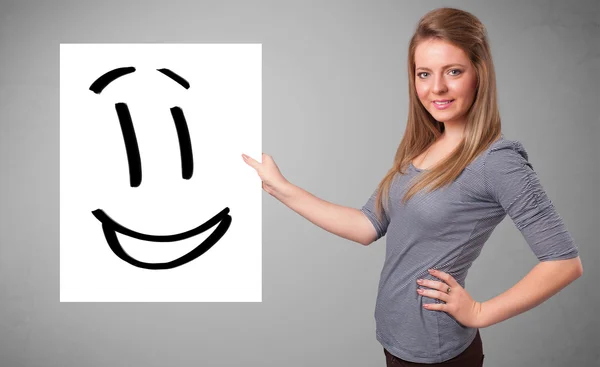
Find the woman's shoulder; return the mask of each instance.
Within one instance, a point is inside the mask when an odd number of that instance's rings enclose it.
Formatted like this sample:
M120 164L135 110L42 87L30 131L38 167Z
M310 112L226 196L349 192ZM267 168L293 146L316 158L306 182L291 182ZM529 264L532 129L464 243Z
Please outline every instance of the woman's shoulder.
M529 157L525 148L521 141L513 139L509 139L502 134L500 138L490 145L485 155L484 166L489 164L496 165L509 164L512 162L527 162Z
M495 159L497 158L502 159L507 154L509 155L514 153L527 155L520 141L508 139L504 134L502 134L497 140L492 143L473 160L465 169L480 173L485 167L486 162L493 153Z
M491 176L503 172L509 172L519 168L525 164L530 165L528 161L528 155L522 143L518 140L510 139L503 134L491 144L470 164L465 168L468 173L466 179L484 182Z

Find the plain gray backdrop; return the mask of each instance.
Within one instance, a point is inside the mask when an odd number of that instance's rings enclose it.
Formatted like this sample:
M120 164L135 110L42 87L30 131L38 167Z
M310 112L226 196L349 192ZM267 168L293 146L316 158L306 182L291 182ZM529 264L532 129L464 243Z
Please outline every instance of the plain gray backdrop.
M263 191L263 303L59 303L59 43L261 43L263 52L263 152L272 155L287 179L324 200L360 209L390 166L405 128L408 107L406 63L408 41L420 17L436 7L452 6L474 13L487 27L496 69L504 136L523 142L541 182L578 245L585 274L548 301L523 314L481 330L487 366L594 366L600 362L598 327L599 187L599 8L597 0L583 1L222 1L170 2L99 1L95 2L1 1L0 15L0 366L385 366L383 348L375 339L374 305L385 248L385 238L365 247L323 231ZM468 274L466 290L481 303L511 288L538 262L509 216L496 229Z

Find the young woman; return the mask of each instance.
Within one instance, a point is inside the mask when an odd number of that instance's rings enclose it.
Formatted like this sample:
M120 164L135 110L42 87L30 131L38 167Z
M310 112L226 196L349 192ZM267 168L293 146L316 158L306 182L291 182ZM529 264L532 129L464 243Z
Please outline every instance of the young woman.
M380 281L375 314L377 339L383 346L388 366L482 366L484 357L479 328L490 326L533 308L555 294L583 273L578 249L529 162L527 152L519 141L506 139L502 133L497 101L495 73L485 27L477 18L468 12L450 8L440 8L427 13L420 21L409 45L408 54L409 95L410 101L406 130L395 155L393 165L361 210L337 205L320 199L285 180L271 156L262 154L262 164L243 154L243 160L258 172L264 190L319 227L347 239L367 245L387 234L386 256ZM506 217L510 216L540 262L526 277L506 292L483 303L474 301L464 288L467 272L496 226Z

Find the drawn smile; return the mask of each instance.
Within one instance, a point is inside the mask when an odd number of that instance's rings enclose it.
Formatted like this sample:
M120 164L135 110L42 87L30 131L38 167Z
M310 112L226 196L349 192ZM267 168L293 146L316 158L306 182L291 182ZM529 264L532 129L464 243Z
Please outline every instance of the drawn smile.
M113 220L100 209L91 212L101 222L105 238L109 246L116 256L134 266L147 269L156 270L169 269L177 267L192 261L206 252L226 233L231 223L232 219L229 213L229 209L227 206L219 213L201 225L193 229L178 234L168 235L150 235L134 231L119 224ZM140 261L127 254L118 240L116 232L140 240L158 242L172 242L186 239L204 232L218 224L216 228L205 240L192 250L186 254L172 261L160 263L149 263Z

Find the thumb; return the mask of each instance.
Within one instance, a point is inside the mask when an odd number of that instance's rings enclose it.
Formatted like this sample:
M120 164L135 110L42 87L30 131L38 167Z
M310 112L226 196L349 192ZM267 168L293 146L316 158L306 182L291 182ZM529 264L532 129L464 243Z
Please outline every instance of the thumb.
M252 158L251 157L244 154L242 154L242 157L247 164L256 169L260 166L261 163Z

